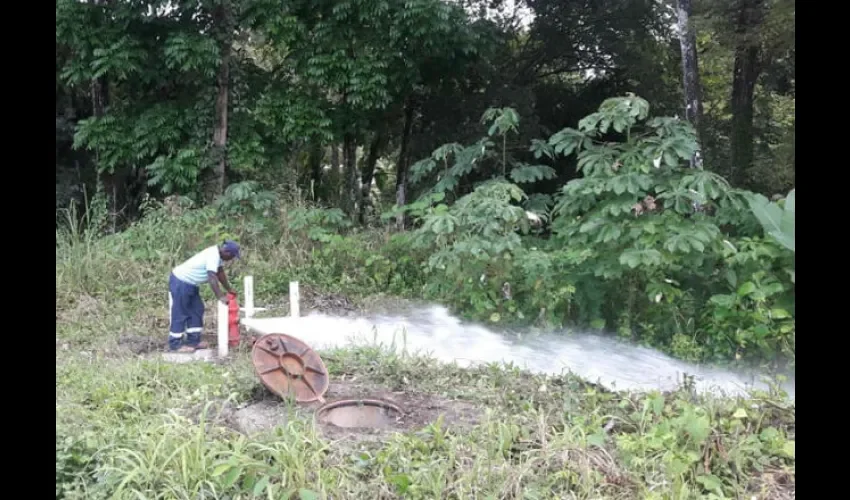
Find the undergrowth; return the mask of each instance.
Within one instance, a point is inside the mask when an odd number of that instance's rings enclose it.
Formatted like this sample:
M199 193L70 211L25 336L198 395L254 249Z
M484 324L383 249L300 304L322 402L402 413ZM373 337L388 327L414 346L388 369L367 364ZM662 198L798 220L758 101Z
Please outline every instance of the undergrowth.
M244 353L227 364L166 364L154 358L116 358L97 353L67 354L57 369L57 498L658 498L792 498L795 487L795 410L777 394L756 394L753 400L700 398L685 389L669 394L628 395L608 392L570 376L544 378L501 365L464 369L417 357L402 357L378 348L324 352L332 378L345 374L366 382L409 392L443 394L486 408L476 426L460 431L440 420L415 432L395 435L382 442L330 441L309 418L290 419L273 430L248 436L237 433L218 417L224 405L241 406L252 401L258 385Z
M229 271L237 287L244 272L263 277L257 281L257 301L284 296L290 279L361 298L377 294L411 294L428 283L416 250L409 251L404 235L392 237L380 231L360 232L347 228L340 218L305 205L283 205L264 217L252 214L221 220L214 208L188 210L176 202L150 206L145 219L121 233L99 238L93 230L57 231L56 294L57 334L56 479L57 498L159 498L163 499L236 498L620 498L793 498L795 490L795 410L778 391L755 394L752 400L697 396L685 387L675 393L634 395L609 392L571 376L544 377L497 365L466 369L371 348L323 352L333 380L343 375L396 390L435 394L472 403L483 411L479 423L462 431L443 421L375 443L332 442L310 418L292 418L271 432L241 435L219 418L224 408L250 404L260 385L244 352L225 364L166 364L156 356L135 356L122 349L122 338L145 338L161 349L167 332L165 284L170 267L204 246L232 236L244 243L244 258Z
M527 199L520 185L552 177L546 167L517 162L504 151L505 135L515 130L519 119L510 109L492 110L484 118L494 122L487 137L470 146L446 145L414 169L415 180L440 172L432 187L404 210L415 221L413 231L398 233L352 225L341 212L282 198L251 183L236 184L212 207L194 208L179 198L145 204L143 218L124 231L109 235L101 199L94 199L84 214L66 210L56 233L57 402L56 413L56 498L414 498L790 498L795 496L795 409L778 390L744 399L697 396L686 386L673 393L626 394L609 392L571 376L543 377L496 365L466 369L368 347L325 353L332 378L344 375L389 388L468 401L483 411L474 427L461 430L440 419L413 433L399 433L380 443L333 442L307 417L291 418L271 432L248 436L236 432L220 415L228 408L249 404L260 386L244 352L227 363L174 365L128 353L126 339L162 348L167 330L167 279L170 268L202 248L230 237L243 243L243 258L227 270L238 290L242 274L255 274L257 302L275 307L294 279L322 293L341 293L356 301L395 296L440 300L470 317L500 323L574 324L613 331L689 359L765 359L794 353L794 193L778 203L730 190L722 179L703 171L684 171L678 164L692 153L692 130L676 120L655 119L638 128L647 113L643 101L633 97L606 102L595 115L530 147L535 156L577 153L585 176L565 185L557 197ZM503 177L477 185L471 193L454 193L458 182L487 160L496 163ZM626 135L622 143L597 142L609 125Z
M414 224L409 232L354 225L342 211L306 204L297 197L270 192L253 182L235 183L213 206L193 209L179 198L143 206L145 217L123 232L100 238L105 224L101 205L95 199L83 218L69 211L57 234L57 308L65 310L88 295L107 301L111 307L129 308L163 302L168 269L203 247L230 237L243 242L244 258L230 269L236 283L243 272L259 276L257 295L283 299L292 279L322 291L342 293L355 300L380 294L437 301L470 318L486 322L602 330L664 350L689 361L793 361L795 356L794 191L778 202L731 188L722 176L686 166L697 145L692 126L675 118L649 116L649 105L637 96L609 99L577 125L530 144L528 154L541 161L558 156L576 155L581 176L562 185L555 194L526 196L524 187L555 178L552 167L523 163L504 148L504 138L519 128L519 116L509 108L487 111L483 121L492 123L486 136L471 145L446 144L411 169L422 195L412 203L385 213L386 218L405 212ZM483 182L472 182L479 171L488 168L502 174Z

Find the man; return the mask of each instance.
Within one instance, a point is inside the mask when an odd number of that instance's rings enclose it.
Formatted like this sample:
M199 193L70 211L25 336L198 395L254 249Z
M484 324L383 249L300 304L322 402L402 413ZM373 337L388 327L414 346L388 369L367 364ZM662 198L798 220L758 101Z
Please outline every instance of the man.
M206 248L172 270L169 280L170 330L168 345L171 351L189 353L208 347L207 343L200 341L203 328L204 305L200 295L200 286L207 281L220 302L227 304L227 296L221 289L219 282L227 292L234 293L223 270L222 263L239 258L240 246L233 241L226 240L220 245L216 245ZM184 333L186 338L184 343Z

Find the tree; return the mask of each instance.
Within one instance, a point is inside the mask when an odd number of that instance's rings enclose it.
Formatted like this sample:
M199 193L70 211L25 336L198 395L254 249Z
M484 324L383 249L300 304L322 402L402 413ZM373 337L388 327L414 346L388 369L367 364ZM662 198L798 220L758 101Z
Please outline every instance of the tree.
M794 23L794 2L790 0L707 0L697 3L701 38L701 52L711 66L708 77L712 82L705 87L712 101L712 163L723 170L733 184L777 192L789 189L788 178L793 178Z
M696 35L690 19L692 10L691 5L691 0L677 0L677 32L680 42L682 59L683 90L685 101L685 117L694 127L697 131L698 136L700 136L703 109L702 108L699 69L696 48ZM701 152L697 150L691 162L692 166L701 167Z
M215 180L213 195L223 195L227 184L227 163L228 109L230 89L230 70L233 39L236 28L233 0L216 0L212 6L212 28L213 36L217 41L219 56L219 67L217 72L216 83L217 89L215 103L215 109L216 121L213 134L214 155L216 159Z

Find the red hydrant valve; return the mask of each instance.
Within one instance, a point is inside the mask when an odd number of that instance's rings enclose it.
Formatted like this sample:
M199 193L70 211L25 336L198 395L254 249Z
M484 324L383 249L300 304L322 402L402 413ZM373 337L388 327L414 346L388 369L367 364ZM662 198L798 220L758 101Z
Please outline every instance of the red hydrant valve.
M228 345L231 347L236 347L239 343L240 339L239 322L239 306L236 295L232 293L228 293Z

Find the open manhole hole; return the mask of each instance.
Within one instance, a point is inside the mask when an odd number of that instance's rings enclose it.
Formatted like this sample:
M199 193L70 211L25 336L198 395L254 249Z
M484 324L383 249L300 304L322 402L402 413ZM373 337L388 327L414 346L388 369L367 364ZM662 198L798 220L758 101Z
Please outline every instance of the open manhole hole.
M344 428L384 428L394 426L403 415L403 411L396 405L386 401L370 399L360 400L342 400L326 404L315 413L318 422Z

